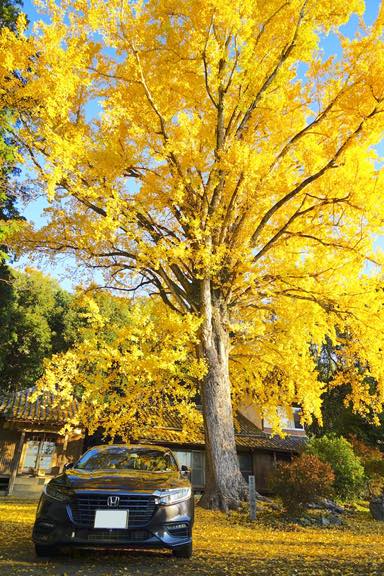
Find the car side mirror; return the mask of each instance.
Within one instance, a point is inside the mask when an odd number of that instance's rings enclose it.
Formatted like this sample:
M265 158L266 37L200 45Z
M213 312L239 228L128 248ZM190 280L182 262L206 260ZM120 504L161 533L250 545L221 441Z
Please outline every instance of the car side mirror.
M74 468L74 464L73 462L69 462L64 465L64 470L66 470Z
M182 465L180 469L181 475L185 477L190 477L190 473L191 471L189 467L185 465Z

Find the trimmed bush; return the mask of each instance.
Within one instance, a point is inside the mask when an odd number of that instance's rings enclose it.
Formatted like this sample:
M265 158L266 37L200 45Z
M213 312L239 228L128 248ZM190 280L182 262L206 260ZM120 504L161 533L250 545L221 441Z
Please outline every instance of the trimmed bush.
M331 466L335 476L334 489L335 495L342 499L354 498L359 496L364 488L365 480L365 475L364 468L359 457L355 454L351 443L343 437L329 436L324 436L310 439L307 448L307 453L314 455Z
M271 481L273 490L281 499L285 508L290 515L299 514L305 509L306 505L321 497L325 497L330 495L335 477L330 465L322 461L316 456L309 454L303 454L289 463L278 463L272 474Z

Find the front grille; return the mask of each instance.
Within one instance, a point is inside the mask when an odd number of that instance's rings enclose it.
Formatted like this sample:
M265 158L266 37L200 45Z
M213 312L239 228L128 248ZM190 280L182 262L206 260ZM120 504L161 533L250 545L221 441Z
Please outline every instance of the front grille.
M112 508L107 505L107 500L111 493L88 493L84 494L77 494L74 502L71 506L74 522L80 525L90 527L94 527L95 515L96 510L129 510L129 518L128 522L129 528L133 528L145 526L149 523L154 513L156 505L154 496L142 494L119 494L119 502L118 506Z
M99 543L114 542L126 543L139 542L143 542L147 540L151 537L151 533L146 530L128 530L116 529L112 530L98 529L92 530L80 530L76 532L76 539L84 541Z

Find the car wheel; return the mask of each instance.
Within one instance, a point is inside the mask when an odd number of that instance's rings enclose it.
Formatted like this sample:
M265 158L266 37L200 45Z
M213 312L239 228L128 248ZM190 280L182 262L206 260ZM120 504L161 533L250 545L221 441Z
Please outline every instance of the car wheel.
M57 551L55 547L53 546L45 545L35 544L35 550L36 556L41 557L47 557L55 555Z
M173 555L177 558L191 558L192 556L192 542L186 545L177 547L173 549Z

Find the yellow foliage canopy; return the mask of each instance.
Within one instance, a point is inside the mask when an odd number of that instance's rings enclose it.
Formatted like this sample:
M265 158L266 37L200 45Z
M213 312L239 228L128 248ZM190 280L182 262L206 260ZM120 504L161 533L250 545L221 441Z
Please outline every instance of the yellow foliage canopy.
M364 1L274 0L156 0L142 1L100 0L49 0L39 3L51 21L37 23L31 35L24 34L21 20L18 35L4 29L1 35L0 104L15 111L15 136L50 199L49 223L39 230L28 228L15 240L20 249L73 253L83 262L101 267L118 287L149 282L175 312L204 317L200 287L208 281L213 304L221 309L223 326L230 339L232 393L236 403L247 393L269 411L278 404L301 403L306 421L320 412L322 390L308 346L311 342L319 346L327 333L337 343L336 327L348 331L350 400L358 411L381 410L384 388L382 353L383 313L381 283L382 255L373 250L374 239L381 233L384 209L383 176L375 146L381 139L384 126L384 83L383 8L372 28L361 23L361 34L353 40L341 36L343 58L324 58L319 48L319 35L344 24L353 12L363 13ZM363 380L368 374L377 380L376 390L369 389ZM305 77L298 75L298 65L306 67ZM357 370L357 357L366 371Z
M46 362L45 374L39 382L37 396L41 391L53 392L59 406L81 399L73 421L67 423L68 429L81 423L91 435L100 427L106 435L112 438L119 436L128 441L142 438L144 433L170 421L170 417L175 416L183 422L190 438L197 426L201 425L201 416L195 408L196 381L205 374L205 363L197 358L193 348L197 341L197 332L200 322L195 316L189 314L182 316L167 308L159 299L146 299L130 306L122 321L101 313L97 300L79 292L76 303L80 308L83 325L79 330L76 343L68 352L55 355Z

